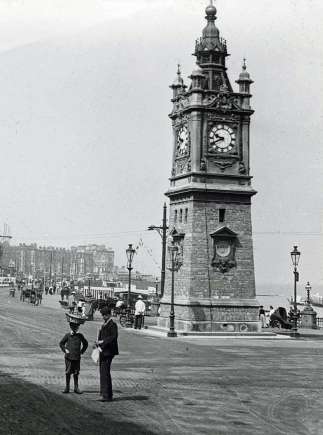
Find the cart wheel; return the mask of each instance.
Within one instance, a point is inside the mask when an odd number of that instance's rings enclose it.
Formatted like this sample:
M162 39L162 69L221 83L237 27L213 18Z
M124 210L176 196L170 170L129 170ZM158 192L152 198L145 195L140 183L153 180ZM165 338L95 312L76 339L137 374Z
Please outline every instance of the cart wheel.
M279 321L278 320L274 320L272 323L272 327L275 328L279 328L280 330L281 326L281 325Z

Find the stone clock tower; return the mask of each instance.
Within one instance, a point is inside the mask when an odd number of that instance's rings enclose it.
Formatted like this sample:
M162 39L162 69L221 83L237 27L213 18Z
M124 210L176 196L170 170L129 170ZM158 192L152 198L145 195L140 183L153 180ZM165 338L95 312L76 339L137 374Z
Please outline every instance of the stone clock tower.
M185 86L179 67L175 81L171 86L173 92L171 117L174 138L170 187L166 194L170 200L169 230L179 250L180 268L174 274L175 329L179 331L222 332L259 332L258 309L259 305L255 298L255 285L251 217L251 197L257 193L251 186L250 163L250 143L249 139L250 121L253 111L250 105L250 86L252 81L244 63L238 81L239 91L234 93L226 72L227 45L215 24L217 10L212 3L206 9L206 26L201 37L196 42L194 55L196 59L197 67L190 76L190 86ZM159 319L159 327L168 328L171 296L171 272L167 270L164 296L161 302L161 313Z

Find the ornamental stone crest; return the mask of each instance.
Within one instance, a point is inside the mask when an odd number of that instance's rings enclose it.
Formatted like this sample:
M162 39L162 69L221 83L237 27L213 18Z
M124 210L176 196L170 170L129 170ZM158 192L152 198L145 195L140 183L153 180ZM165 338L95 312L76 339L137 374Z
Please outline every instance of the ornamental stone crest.
M226 92L220 92L211 98L208 96L205 100L204 98L203 102L206 106L210 108L214 108L218 110L226 111L233 110L241 110L241 108L239 104L238 98L233 95Z
M213 240L213 253L212 266L217 270L222 273L228 272L231 268L236 267L236 260L235 255L237 243L237 234L231 230L227 227L222 227L213 233L211 236Z

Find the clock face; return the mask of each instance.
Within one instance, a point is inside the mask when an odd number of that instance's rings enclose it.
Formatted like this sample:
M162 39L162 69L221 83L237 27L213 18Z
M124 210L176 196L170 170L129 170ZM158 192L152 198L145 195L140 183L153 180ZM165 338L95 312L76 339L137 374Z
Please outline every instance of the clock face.
M188 130L186 126L184 126L178 131L177 138L177 154L180 155L184 155L187 153L189 144L189 135Z
M216 245L216 252L218 256L222 258L226 257L230 254L231 250L231 248L230 244L226 241L221 241L223 242L218 242Z
M218 124L211 129L209 136L209 151L217 152L222 153L226 153L230 151L234 148L236 140L236 134L232 128L224 124Z

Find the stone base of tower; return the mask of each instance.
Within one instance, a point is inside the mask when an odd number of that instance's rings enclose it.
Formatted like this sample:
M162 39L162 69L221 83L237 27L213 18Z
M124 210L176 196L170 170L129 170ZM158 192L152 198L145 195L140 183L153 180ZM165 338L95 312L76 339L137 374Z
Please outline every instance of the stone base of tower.
M176 301L175 308L175 330L179 332L224 333L257 333L261 332L261 324L258 316L259 304L255 299L249 300L241 300L194 301ZM164 300L161 304L161 309L157 324L158 328L169 329L170 302Z

